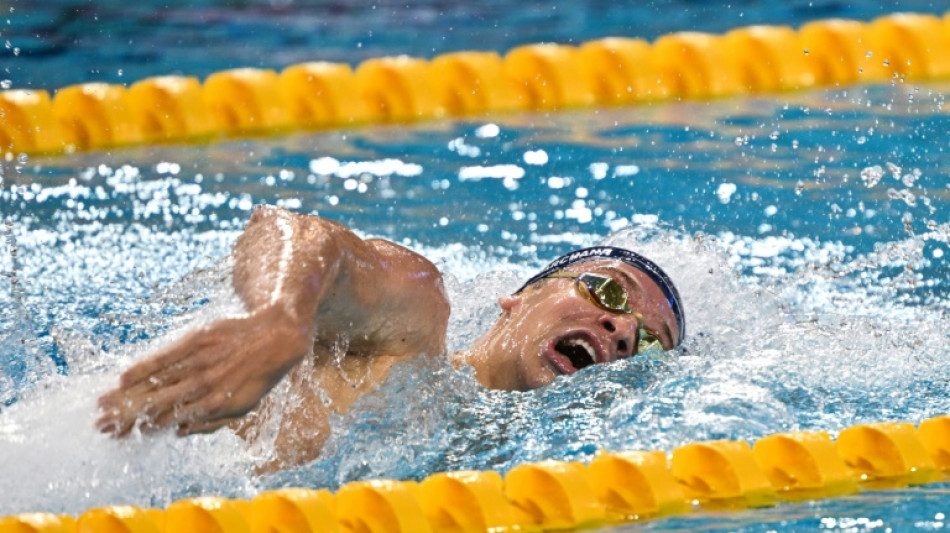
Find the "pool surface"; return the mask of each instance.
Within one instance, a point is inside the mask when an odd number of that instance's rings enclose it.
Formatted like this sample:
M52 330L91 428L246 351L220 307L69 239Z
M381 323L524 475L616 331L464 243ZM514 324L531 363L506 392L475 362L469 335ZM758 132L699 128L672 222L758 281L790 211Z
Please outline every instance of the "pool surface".
M53 157L23 157L0 163L0 470L0 516L35 510L77 513L94 506L121 503L162 507L176 499L207 493L238 498L286 485L334 488L356 479L419 479L441 470L508 468L539 459L588 460L597 449L669 449L707 439L748 439L794 430L836 431L861 422L914 421L950 412L948 290L950 127L945 99L950 83L895 84L839 87L797 93L554 113L518 113L192 145L145 147ZM249 445L227 431L185 439L164 435L117 442L94 433L95 399L133 359L195 315L210 317L229 310L225 256L257 202L330 217L372 235L393 239L429 256L445 271L453 308L448 348L465 347L495 319L494 298L518 287L532 270L573 247L607 241L638 248L670 272L684 297L689 324L687 342L671 358L627 361L596 367L527 394L489 391L441 361L418 360L398 367L382 388L333 421L334 433L323 454L311 465L263 477L252 472L272 452L267 435ZM198 75L236 66L280 67L313 58L349 62L400 52L424 56L460 49L497 49L546 40L573 42L614 34L651 38L684 28L719 32L754 23L792 24L835 16L868 19L898 9L934 13L945 8L925 2L848 7L836 2L791 3L777 8L746 1L719 8L692 2L659 2L626 11L607 1L563 5L550 2L377 4L374 9L335 3L246 3L235 9L209 2L127 6L116 3L13 6L0 41L10 41L0 65L13 87L53 88L82 81L129 82L165 72ZM617 527L616 531L942 530L950 503L946 483L740 512L700 513Z

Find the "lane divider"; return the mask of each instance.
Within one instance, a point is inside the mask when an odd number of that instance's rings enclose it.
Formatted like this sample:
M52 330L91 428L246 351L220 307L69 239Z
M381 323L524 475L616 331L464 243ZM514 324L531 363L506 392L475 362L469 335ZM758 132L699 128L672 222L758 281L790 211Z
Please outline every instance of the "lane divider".
M832 440L825 432L799 432L767 436L757 441L753 447L753 452L756 461L781 499L792 500L814 499L846 495L858 492L858 480L837 453Z
M763 507L773 505L776 500L776 492L756 461L749 443L742 441L724 441L718 441L687 444L673 451L671 461L671 469L673 476L680 485L686 498L714 509L727 508Z
M46 90L0 90L0 152L7 156L97 150L147 143L202 142L225 138L384 123L399 123L443 117L523 110L550 110L632 104L659 100L705 98L794 90L818 86L908 79L915 81L950 77L950 16L902 13L884 16L868 23L838 19L814 21L796 30L786 26L753 26L735 29L723 35L694 32L669 33L651 43L635 38L609 37L575 46L549 43L522 45L501 56L495 52L469 51L441 55L429 60L405 56L368 59L354 69L345 64L314 62L289 66L279 73L270 69L242 68L213 73L203 82L188 76L160 76L139 81L131 86L89 83L60 88L52 97Z
M549 460L515 466L505 476L493 471L466 471L434 473L422 481L371 480L348 483L335 492L292 487L264 492L249 501L206 496L175 501L164 510L118 505L88 510L76 518L48 513L31 513L0 517L0 533L176 533L190 531L225 533L311 533L524 533L586 529L689 513L696 510L721 511L772 506L781 502L836 497L866 491L947 482L950 466L950 416L944 415L924 421L916 428L910 423L889 422L858 425L842 430L834 441L826 432L795 432L766 436L753 443L723 440L685 444L668 454L658 451L600 452L587 464Z

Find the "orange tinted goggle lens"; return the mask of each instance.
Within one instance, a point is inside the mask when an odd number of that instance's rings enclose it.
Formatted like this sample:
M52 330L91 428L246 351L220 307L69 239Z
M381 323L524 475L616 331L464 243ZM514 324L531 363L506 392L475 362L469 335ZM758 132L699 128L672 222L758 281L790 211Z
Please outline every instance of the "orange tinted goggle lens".
M583 273L577 279L577 283L597 305L609 311L621 313L631 313L632 311L629 305L627 292L621 284L611 277L588 273Z
M594 303L603 309L611 312L629 314L634 314L629 304L627 292L623 285L612 277L589 273L584 273L577 276L576 281L576 286L578 290ZM642 353L651 349L665 350L657 335L647 329L641 327L638 331L638 342L637 353Z

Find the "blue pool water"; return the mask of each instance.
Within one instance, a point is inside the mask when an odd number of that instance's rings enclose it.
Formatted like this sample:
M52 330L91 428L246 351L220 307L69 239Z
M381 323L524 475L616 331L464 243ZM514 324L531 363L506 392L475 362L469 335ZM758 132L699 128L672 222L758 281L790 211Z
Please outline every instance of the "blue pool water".
M545 458L586 460L598 449L670 449L687 442L716 438L748 439L798 429L838 430L857 423L885 420L915 421L950 411L947 266L950 145L945 83L851 86L789 94L558 113L524 113L187 146L145 147L51 158L15 158L0 165L0 471L0 515L36 510L78 512L100 504L162 505L197 493L246 498L263 489L292 484L333 488L357 478L418 478L445 469L499 469ZM339 220L369 235L384 236L425 253L445 271L453 307L449 349L463 347L494 321L494 298L515 288L534 267L573 247L605 240L639 248L670 271L683 293L690 322L688 342L670 360L630 361L589 369L541 390L520 394L487 391L441 361L415 361L398 368L383 387L333 423L335 435L312 465L264 477L251 473L272 451L266 437L248 444L225 431L184 440L165 435L115 442L93 432L95 398L164 331L229 310L226 256L255 203L273 203ZM866 20L898 6L805 2L771 6L741 1L728 7L689 2L658 2L628 11L606 1L561 5L541 1L518 4L377 3L375 9L334 3L271 2L229 9L213 3L162 3L162 7L57 2L14 6L0 40L9 42L0 66L14 87L55 87L88 79L122 82L171 71L199 75L236 65L274 67L314 58L349 61L402 51L428 57L444 51L508 46L549 39L569 43L613 33L649 37L680 29L719 31L756 22L799 24L818 17L845 16ZM735 513L703 513L622 527L618 530L941 530L950 502L945 484ZM900 9L939 13L940 5L904 2ZM279 386L277 406L293 407Z

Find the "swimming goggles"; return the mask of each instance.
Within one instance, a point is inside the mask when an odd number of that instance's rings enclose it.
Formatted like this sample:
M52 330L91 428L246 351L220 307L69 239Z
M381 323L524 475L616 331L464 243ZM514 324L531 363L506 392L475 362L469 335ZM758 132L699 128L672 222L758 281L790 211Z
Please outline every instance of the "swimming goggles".
M574 286L579 293L598 307L612 313L621 314L632 314L637 318L638 324L642 324L642 316L632 310L629 304L629 297L626 288L618 281L610 276L587 272L580 273L561 270L549 274L545 278L562 278L575 280ZM637 353L642 353L648 350L654 349L665 351L657 335L648 329L639 326Z
M540 272L534 275L517 290L515 294L519 293L532 284L548 277L553 273L564 270L571 266L584 262L596 260L613 260L620 261L646 274L662 291L672 309L678 330L677 345L682 342L685 337L686 332L684 308L679 294L671 279L657 264L645 257L629 249L611 246L597 246L572 251L556 259L550 263Z

